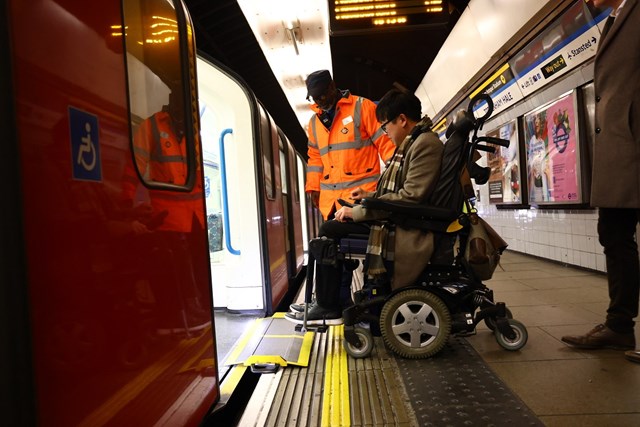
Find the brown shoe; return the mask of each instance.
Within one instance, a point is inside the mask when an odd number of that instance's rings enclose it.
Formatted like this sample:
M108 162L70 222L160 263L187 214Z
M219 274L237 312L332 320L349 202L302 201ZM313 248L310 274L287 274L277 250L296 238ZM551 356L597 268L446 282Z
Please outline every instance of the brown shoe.
M603 348L618 350L631 350L635 348L635 336L633 332L629 333L618 333L610 329L603 324L599 324L586 334L578 336L563 336L561 340L573 347L581 349L605 349Z
M631 350L625 352L625 356L628 360L633 362L640 363L640 350Z

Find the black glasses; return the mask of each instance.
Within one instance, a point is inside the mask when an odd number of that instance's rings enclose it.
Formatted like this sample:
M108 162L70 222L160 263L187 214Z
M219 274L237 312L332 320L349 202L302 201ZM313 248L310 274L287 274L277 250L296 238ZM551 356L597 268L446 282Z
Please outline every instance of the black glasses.
M382 128L383 132L387 133L387 129L386 128L389 123L395 120L395 118L393 119L387 120L386 122L381 125L381 130Z

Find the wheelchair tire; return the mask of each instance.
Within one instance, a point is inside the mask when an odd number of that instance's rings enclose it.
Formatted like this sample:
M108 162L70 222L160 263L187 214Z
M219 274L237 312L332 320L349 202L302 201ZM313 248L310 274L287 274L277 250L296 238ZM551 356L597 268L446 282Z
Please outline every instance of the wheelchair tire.
M505 349L511 351L516 351L522 348L526 345L528 338L528 333L526 328L522 322L512 319L508 319L508 323L515 332L517 336L512 340L508 338L501 333L497 329L494 331L496 339L499 345Z
M353 329L355 333L358 337L361 342L360 347L357 347L348 342L345 338L344 342L344 346L346 351L351 357L356 358L364 358L368 357L371 353L373 349L374 345L373 336L370 330L361 327L357 327Z
M440 352L447 342L451 331L452 322L450 312L446 305L439 297L432 293L421 289L410 289L398 293L389 299L383 306L380 317L381 333L386 344L393 352L404 358L417 359L430 357Z
M496 321L496 320L497 319L488 317L484 319L485 324L491 331L495 331L497 326ZM509 308L505 309L507 319L513 319L513 317L512 313Z

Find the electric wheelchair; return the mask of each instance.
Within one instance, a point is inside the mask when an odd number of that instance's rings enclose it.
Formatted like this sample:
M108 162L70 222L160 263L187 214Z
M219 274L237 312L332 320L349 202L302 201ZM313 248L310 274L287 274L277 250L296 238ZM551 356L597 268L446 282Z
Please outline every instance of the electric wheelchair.
M390 213L390 221L401 227L417 228L434 233L436 244L435 253L427 267L413 284L391 291L389 284L366 280L362 290L355 292L353 305L343 310L345 350L354 358L368 357L373 349L373 332L378 330L388 348L401 357L410 358L428 358L441 351L451 334L464 335L474 333L476 326L483 321L494 333L498 344L507 350L519 350L526 344L528 337L527 329L522 323L512 318L511 311L501 302L494 302L493 292L484 284L465 257L466 244L471 228L471 218L476 214L472 199L464 194L471 194L463 188L461 176L465 172L480 186L489 180L490 168L477 165L477 150L492 152L496 150L490 144L508 147L509 141L476 135L493 111L493 103L488 95L478 95L471 100L468 109L457 112L453 122L447 129L440 176L432 199L433 207L404 203L391 203L372 198L360 201L366 208L386 210ZM363 254L366 249L366 236L349 236L340 240L337 250L348 258L354 251ZM476 118L473 113L475 107L487 103L488 110L482 117ZM313 259L310 259L308 274L313 275ZM500 254L506 247L506 243L497 249Z

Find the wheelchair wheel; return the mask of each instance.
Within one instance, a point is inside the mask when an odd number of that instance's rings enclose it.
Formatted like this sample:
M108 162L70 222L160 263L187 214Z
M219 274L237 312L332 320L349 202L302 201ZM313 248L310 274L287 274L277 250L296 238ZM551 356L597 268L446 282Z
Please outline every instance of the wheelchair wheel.
M524 347L527 342L528 338L528 333L526 328L522 322L512 319L508 319L509 326L514 330L516 336L513 340L508 338L501 333L497 329L494 331L496 339L499 345L505 349L511 351L516 351Z
M445 345L449 337L451 329L451 315L446 305L439 297L425 290L417 289L409 289L393 296L383 306L380 317L381 333L385 342L391 350L402 357L415 359L431 357L439 352Z
M361 343L359 347L354 346L345 339L344 342L344 346L346 351L351 357L356 358L364 358L368 357L371 353L374 345L373 336L370 330L359 327L355 327L354 331Z
M497 326L495 318L488 317L484 319L485 324L491 331L495 331ZM505 311L507 319L513 319L513 317L512 313L509 308L505 308Z

